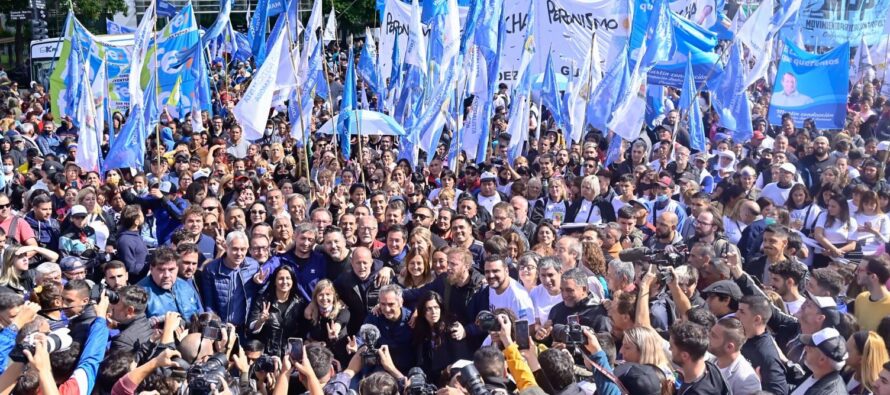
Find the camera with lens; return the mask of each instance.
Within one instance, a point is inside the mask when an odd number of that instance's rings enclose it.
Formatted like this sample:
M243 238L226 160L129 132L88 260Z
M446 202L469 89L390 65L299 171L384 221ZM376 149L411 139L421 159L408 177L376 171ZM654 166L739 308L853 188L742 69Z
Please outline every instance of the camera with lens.
M579 345L583 344L585 340L581 325L576 323L571 323L567 324L554 324L552 332L553 341L571 346Z
M501 327L500 323L497 318L492 312L485 310L479 312L476 318L476 322L479 327L484 331L489 332L494 332L499 331Z
M217 353L208 358L207 360L201 363L192 365L188 370L187 375L189 394L194 395L208 395L213 394L215 389L222 389L221 381L226 380L227 374L227 359L224 353Z
M273 357L267 355L263 355L254 361L254 366L256 371L270 373L275 371L275 361Z
M460 373L459 382L470 395L488 395L491 393L485 386L485 384L480 374L473 364L469 364L460 369Z
M431 395L435 394L437 390L436 386L427 382L427 377L421 368L417 367L414 367L409 370L405 394L410 395Z
M24 353L27 349L33 356L36 350L37 340L36 335L39 333L32 333L24 338L22 342L16 344L8 356L12 361L22 363L28 363L28 359ZM50 333L45 335L47 352L48 354L68 348L73 340L69 336L65 334Z
M361 351L362 364L366 367L374 367L379 365L378 349L376 344L380 338L380 332L378 328L371 324L365 324L360 327L358 335L359 340L366 346Z

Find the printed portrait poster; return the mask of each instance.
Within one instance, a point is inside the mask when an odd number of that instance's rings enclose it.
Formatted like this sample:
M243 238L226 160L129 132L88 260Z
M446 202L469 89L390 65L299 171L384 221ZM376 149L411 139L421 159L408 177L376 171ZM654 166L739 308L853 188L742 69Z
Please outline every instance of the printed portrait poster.
M773 90L768 115L770 124L779 125L783 114L790 114L799 128L805 119L813 119L817 128L824 129L843 129L846 117L846 112L850 48L847 43L824 54L812 54L797 47L792 41L785 40Z

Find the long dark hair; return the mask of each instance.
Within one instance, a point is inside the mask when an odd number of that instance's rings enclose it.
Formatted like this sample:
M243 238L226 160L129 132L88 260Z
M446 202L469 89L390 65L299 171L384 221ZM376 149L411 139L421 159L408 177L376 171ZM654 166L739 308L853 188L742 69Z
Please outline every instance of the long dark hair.
M790 210L798 210L803 209L812 205L814 200L810 193L808 188L803 184L795 184L790 190L788 199L786 202L786 207ZM799 190L805 194L804 201L801 205L797 205L794 201L793 194Z
M844 225L849 226L850 224L850 217L849 206L844 195L837 194L833 194L829 200L835 202L839 207L839 215L836 217L831 215L829 208L826 208L826 217L825 226L830 227L834 225L834 221L837 220L841 221Z
M281 271L287 271L291 276L293 285L287 297L287 302L291 302L298 299L298 296L296 291L297 281L297 276L294 270L288 265L281 265L274 270L268 279L269 283L264 296L266 300L271 301L276 300L276 290L277 292L276 278Z
M420 345L427 341L432 340L436 345L440 344L446 335L446 331L453 320L450 317L442 297L437 292L429 291L422 296L417 302L417 318L414 333L414 345ZM425 318L425 314L427 310L427 302L434 301L440 306L440 317L439 321L431 325Z

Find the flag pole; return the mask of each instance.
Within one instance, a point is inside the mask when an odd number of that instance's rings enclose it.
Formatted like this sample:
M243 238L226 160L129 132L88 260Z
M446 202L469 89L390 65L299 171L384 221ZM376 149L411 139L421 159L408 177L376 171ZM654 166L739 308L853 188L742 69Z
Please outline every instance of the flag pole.
M157 57L158 53L158 42L156 26L156 19L152 25L152 30L154 51L153 58L154 56L155 91L154 99L155 101L155 106L158 107L158 103L159 95L157 94L159 86L159 77L158 72L159 66ZM156 151L161 151L159 150L161 142L160 125L159 119L155 126L156 136ZM158 166L159 172L161 168L161 155L157 155ZM157 6L155 2L155 13L157 13ZM166 105L165 108L165 113L166 112Z
M357 133L358 147L359 151L358 153L359 169L363 164L363 153L362 132L360 119L360 109L355 109L356 115L355 120ZM349 35L349 45L350 49L354 52L354 45L353 36ZM362 184L364 184L365 175L362 170L361 175ZM366 88L363 88L365 98L367 95ZM353 65L347 65L348 67L351 66L355 67L354 63ZM348 161L350 158L343 158ZM332 8L333 6L333 0L332 1ZM348 140L346 143L349 144ZM353 63L355 60L353 58ZM366 44L367 46L367 39ZM344 85L345 87L345 80ZM333 7L332 10L333 13Z
M334 113L334 108L333 99L330 90L330 79L327 67L327 63L325 59L325 54L326 50L323 44L323 37L320 37L321 43L320 43L322 51L322 62L323 72L325 79L326 83L329 87L328 98L328 102L330 106L330 112L332 115L332 122L335 118ZM334 126L335 129L332 135L332 142L336 151L338 147L338 141L336 130L336 122ZM311 34L316 34L316 32L308 32ZM339 114L340 117L344 114ZM339 142L341 144L344 142Z
M294 49L297 45L295 41L290 41L293 36L290 27L288 12L290 11L286 10L283 14L285 21L285 27L287 36L288 54L289 61L295 80L299 74L297 66L294 62L293 53ZM303 139L303 143L304 159L307 181L311 180L308 158L309 153L308 150L307 137L305 134L305 126L304 126L302 114L299 117L300 127L300 132ZM310 199L314 199L315 194L315 187L313 183L309 181L310 189ZM302 94L296 94L298 108L302 111Z

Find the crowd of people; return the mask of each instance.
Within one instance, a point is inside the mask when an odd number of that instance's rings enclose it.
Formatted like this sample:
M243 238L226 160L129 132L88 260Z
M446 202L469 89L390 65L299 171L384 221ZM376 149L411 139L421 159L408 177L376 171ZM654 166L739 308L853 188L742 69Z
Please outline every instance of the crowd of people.
M430 162L414 167L399 158L399 140L391 136L353 137L347 142L322 134L295 142L286 113L273 115L261 140L247 141L231 110L251 79L251 65L242 63L212 65L214 115L204 113L200 130L165 113L146 144L145 168L86 172L75 163L77 129L65 114L52 114L44 88L34 82L27 91L5 81L0 88L0 156L3 160L0 205L0 392L19 394L278 394L427 394L539 393L558 394L890 394L890 254L890 174L885 170L890 150L890 101L879 96L881 81L859 81L851 91L847 127L842 131L817 130L811 122L769 125L764 118L770 99L763 81L753 88L755 131L750 141L732 141L732 131L717 127L718 114L707 112L708 150L690 152L688 130L675 107L679 91L666 87L665 112L629 143L592 129L580 141L567 142L545 108L534 108L522 156L510 160L506 130L510 93L505 85L497 93L488 158L468 162L464 152L449 164L452 130L446 130ZM336 51L328 58L332 98L342 95L347 56ZM313 131L333 117L332 100L317 99L312 111ZM117 112L105 133L103 152L126 118ZM606 151L620 143L618 159L605 164ZM352 157L342 158L339 144L352 144Z

